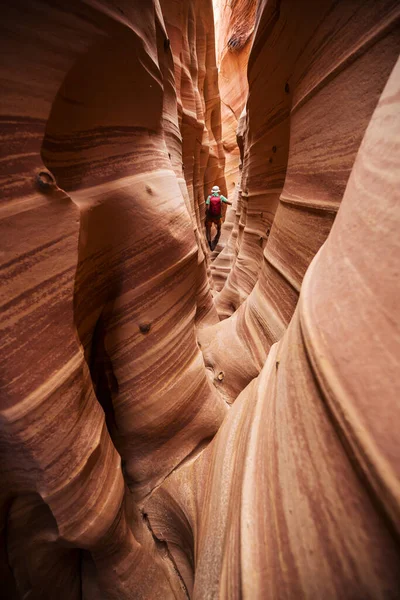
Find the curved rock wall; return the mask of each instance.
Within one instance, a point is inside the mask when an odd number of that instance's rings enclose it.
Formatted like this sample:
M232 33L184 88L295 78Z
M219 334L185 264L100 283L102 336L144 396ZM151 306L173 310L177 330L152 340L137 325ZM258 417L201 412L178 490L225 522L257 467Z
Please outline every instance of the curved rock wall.
M161 5L174 59L174 68L178 106L179 125L182 144L177 146L177 160L175 171L190 209L199 247L199 271L202 275L199 279L198 304L196 319L198 327L217 322L218 318L209 291L209 281L208 246L204 235L205 200L212 185L219 185L226 194L226 187L224 175L225 159L221 135L221 111L215 50L213 13L211 1L202 2L197 0L191 2L162 0Z
M147 503L146 510L155 532L166 540L194 598L322 598L395 598L400 590L399 561L399 478L400 458L397 431L399 414L398 405L399 324L391 318L398 312L398 292L400 148L400 61L390 78L361 145L340 209L329 237L310 265L303 283L299 304L283 339L272 348L259 376L242 392L213 441L198 460L174 473Z
M336 214L362 137L384 85L400 51L398 6L392 2L350 2L342 6L326 1L313 8L291 2L269 3L260 13L249 63L250 91L247 106L247 124L238 237L238 255L228 279L216 302L221 315L226 316L241 306L230 318L206 330L199 338L207 365L217 372L224 371L225 378L222 390L226 399L231 403L250 380L258 374L266 359L270 346L281 338L293 315L305 271L328 234ZM271 105L271 111L261 109L267 98ZM233 348L232 352L220 353L220 347Z
M215 434L226 412L226 405L209 382L196 338L196 322L217 320L206 275L204 256L196 241L202 238L198 216L204 203L204 181L224 166L216 159L221 142L218 136L219 111L214 52L203 36L213 28L211 3L197 2L197 29L189 18L183 34L185 48L191 48L190 59L183 57L185 71L192 70L191 86L196 90L194 109L203 150L184 158L196 173L187 193L182 177L182 143L174 73L177 69L159 2L148 0L139 4L121 1L117 8L106 2L34 3L20 1L8 4L1 25L4 93L1 102L3 142L2 181L2 317L1 493L2 569L11 597L61 598L153 598L185 595L182 583L164 550L157 548L136 504L177 466Z
M223 142L226 158L226 165L225 172L228 194L232 194L238 181L240 155L236 140L236 132L240 115L245 105L248 96L247 67L255 21L256 0L244 0L232 2L225 0L214 0L215 8L219 16L217 21L218 33L218 43L217 48L219 71L219 88L221 97Z
M245 105L248 96L247 65L252 42L255 20L256 0L243 0L231 2L224 0L214 0L218 38L217 50L219 69L219 86L221 99L222 117L222 137L226 160L225 175L229 199L234 202L232 207L228 206L226 212L221 237L212 257L211 271L216 290L220 291L224 285L236 256L234 242L237 230L235 226L241 177L240 163L241 159L237 139L237 131L240 117ZM235 232L232 236L233 228Z
M220 4L230 15L221 37L236 31L244 63L254 15L257 23L248 64L249 91L245 110L241 114L242 93L237 94L238 146L243 167L230 220L233 230L217 260L231 273L214 303L210 289L211 271L204 236L204 198L213 182L224 188L224 152L211 0L75 1L8 1L0 21L3 93L0 104L3 157L0 163L2 251L1 255L0 556L1 593L7 598L108 600L112 599L322 597L391 598L399 596L399 512L398 377L400 352L398 327L400 68L398 63L381 95L400 50L398 3L393 0L305 3L288 0L259 0L256 11L248 0Z

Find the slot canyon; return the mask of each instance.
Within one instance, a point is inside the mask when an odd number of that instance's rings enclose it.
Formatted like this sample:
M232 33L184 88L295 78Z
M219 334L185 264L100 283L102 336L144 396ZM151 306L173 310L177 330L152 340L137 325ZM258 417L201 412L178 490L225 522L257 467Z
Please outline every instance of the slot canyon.
M391 0L3 0L0 23L1 66L0 343L0 596L6 600L328 599L400 599L400 2ZM221 236L212 228L213 244L206 238L206 201L214 185L232 204L223 206Z

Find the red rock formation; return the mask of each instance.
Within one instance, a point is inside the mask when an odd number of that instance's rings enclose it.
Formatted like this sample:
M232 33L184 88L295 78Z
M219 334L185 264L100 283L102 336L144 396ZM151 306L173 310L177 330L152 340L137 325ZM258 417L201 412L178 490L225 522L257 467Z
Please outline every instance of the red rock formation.
M235 258L235 242L237 230L232 234L236 219L236 213L240 188L241 171L239 169L241 159L237 139L238 122L245 105L248 95L247 72L247 64L251 47L255 18L256 0L242 0L231 2L224 0L214 0L217 22L218 36L219 87L221 96L222 118L222 132L226 161L225 173L229 198L233 203L233 207L228 207L226 212L225 219L220 240L214 253L211 270L215 287L218 291L222 289Z
M214 305L203 225L205 195L214 182L224 189L224 163L211 0L74 1L8 1L0 21L3 93L0 104L2 140L1 258L0 553L1 590L6 598L114 600L177 598L396 597L399 592L399 526L398 373L400 356L398 322L400 74L399 64L381 95L400 48L398 5L393 0L305 3L260 0L249 64L247 109L239 120L238 143L244 164L229 239L218 259L234 266ZM232 1L222 38L236 32L239 66L250 48L252 2ZM235 99L235 120L241 114L242 90ZM225 320L217 324L216 305Z
M400 213L398 209L400 182L400 61L385 89L357 157L337 219L325 244L312 262L304 280L298 308L282 340L273 346L260 374L239 397L217 435L199 459L175 472L145 505L155 532L166 540L194 598L268 598L272 597L395 598L400 590L399 557L400 458L398 438L399 358L399 323L392 320L398 309L398 270Z
M174 67L178 107L179 122L182 144L177 150L178 158L175 171L181 185L183 195L188 196L187 200L191 213L199 248L199 269L202 275L199 279L199 287L197 315L197 325L202 326L217 322L218 318L209 291L209 268L204 265L204 255L208 257L208 245L204 236L205 199L212 185L218 184L226 194L224 174L225 160L221 137L221 114L214 40L214 27L211 1L202 2L197 0L191 2L162 0L161 4L174 58Z
M10 2L2 20L2 55L9 57L3 71L2 124L5 158L2 162L2 370L1 443L3 488L1 497L2 531L6 531L4 572L11 590L16 584L20 597L52 598L55 590L64 598L80 597L82 585L88 598L114 598L153 598L184 594L171 562L161 557L133 499L142 497L217 431L227 409L208 379L195 334L195 320L209 319L213 309L204 266L176 173L180 173L181 149L173 59L159 4L149 0L135 7L127 1L114 8L106 3L38 3ZM201 3L198 34L187 30L186 46L199 49L199 70L205 71L207 48L201 33L212 26L211 4ZM202 114L217 113L216 86L209 83L207 103L202 88L197 95L206 107ZM202 171L196 156L198 197L202 191L201 179L216 167L211 158ZM47 168L56 176L41 174ZM197 58L192 52L192 70Z
M257 30L249 63L250 92L247 107L247 125L238 240L238 256L224 288L218 298L218 308L226 316L241 304L239 310L228 320L208 329L200 337L206 364L216 372L225 371L223 392L229 403L260 372L272 344L280 339L292 317L305 271L328 234L338 209L359 144L387 78L400 50L398 26L400 10L394 2L353 2L339 7L326 0L313 10L305 10L304 5L282 2L279 9L271 2L259 14ZM220 353L221 346L235 349L230 353Z
M225 172L229 194L232 194L238 181L239 151L236 141L236 132L239 118L246 102L248 93L247 74L247 64L251 45L255 19L256 0L244 0L231 2L227 0L215 0L216 9L219 15L217 23L218 35L219 90L221 95L223 122L223 143L227 160Z

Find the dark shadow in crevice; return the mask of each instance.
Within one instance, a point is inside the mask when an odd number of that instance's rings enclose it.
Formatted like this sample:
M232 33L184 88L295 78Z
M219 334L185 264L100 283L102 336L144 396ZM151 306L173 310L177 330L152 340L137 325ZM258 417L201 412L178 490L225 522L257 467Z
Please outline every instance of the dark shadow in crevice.
M117 379L114 373L112 363L106 349L105 339L106 335L106 324L103 310L94 328L92 338L88 364L91 377L95 393L98 400L104 411L107 428L111 437L115 444L115 438L118 434L113 403L113 396L117 394L119 388Z
M60 534L56 520L50 507L37 492L33 492L16 496L10 504L7 514L5 540L4 540L7 562L18 584L17 598L32 598L44 600L55 598L77 600L81 597L81 588L80 549L72 547ZM9 595L10 589L9 582L2 580L2 593L11 600L13 596Z

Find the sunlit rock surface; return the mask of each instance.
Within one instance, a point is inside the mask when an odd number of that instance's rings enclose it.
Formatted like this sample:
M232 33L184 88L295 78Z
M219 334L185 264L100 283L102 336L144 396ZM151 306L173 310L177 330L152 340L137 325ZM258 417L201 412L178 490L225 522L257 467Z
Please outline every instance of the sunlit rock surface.
M174 59L174 69L181 144L176 146L178 159L175 170L192 217L199 249L199 267L196 324L200 327L217 322L218 316L210 295L210 274L208 256L209 250L204 231L205 211L205 200L213 185L219 185L225 194L226 188L224 173L225 161L221 130L221 111L214 39L214 25L211 1L196 0L192 2L161 0L162 9Z
M225 173L228 197L233 203L232 207L227 206L221 237L213 255L211 270L216 290L221 291L236 256L234 242L237 235L238 219L237 214L241 177L241 160L240 151L237 141L239 121L248 96L247 67L255 21L256 0L243 0L232 2L225 0L214 0L214 6L217 36L217 56L219 68L219 87L221 99L222 123L222 139L226 160ZM215 305L219 308L218 298Z
M1 72L1 228L0 571L1 595L8 599L123 600L181 598L397 598L400 594L399 558L400 500L399 399L400 124L399 7L396 1L296 2L288 0L213 2L218 12L216 53L212 0L73 1L6 1L0 22ZM233 200L218 250L211 256L204 238L205 197L214 183Z

